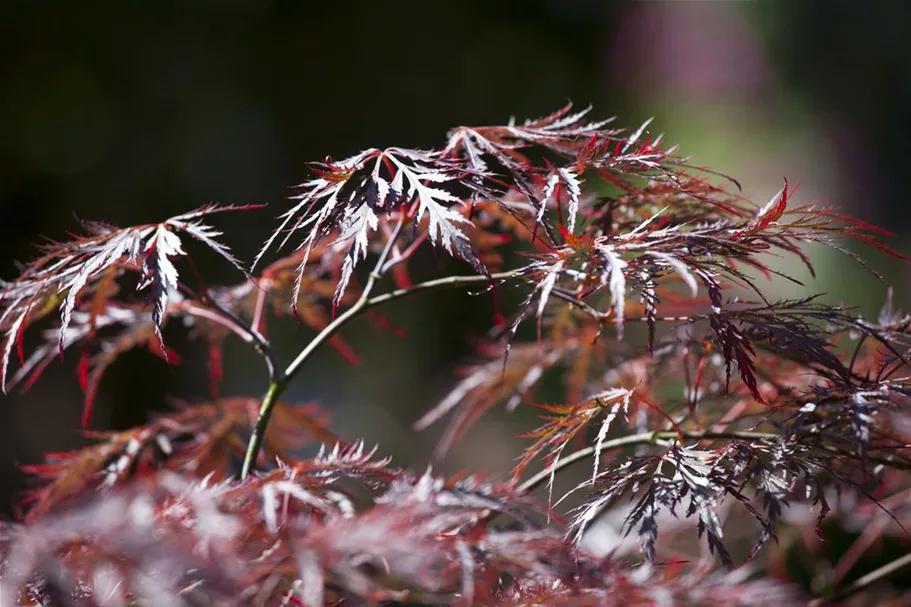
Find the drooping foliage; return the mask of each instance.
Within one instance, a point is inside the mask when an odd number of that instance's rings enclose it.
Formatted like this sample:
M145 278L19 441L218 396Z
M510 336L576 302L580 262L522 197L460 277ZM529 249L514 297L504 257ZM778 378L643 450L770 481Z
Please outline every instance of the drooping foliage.
M36 481L2 536L2 605L306 605L379 603L545 605L731 605L800 604L799 590L768 575L768 541L812 543L830 521L864 516L878 535L862 537L834 568L836 594L861 591L840 585L859 555L895 525L909 520L911 407L907 360L911 320L888 301L878 319L864 319L847 307L826 304L811 291L798 300L771 297L768 279L799 282L778 259L789 258L815 272L805 245L824 244L861 262L850 241L902 257L878 240L889 233L818 203L803 202L788 181L762 206L741 197L735 181L692 164L643 126L629 133L568 106L544 118L502 126L454 128L439 149L370 149L340 161L316 162L248 272L236 261L207 216L237 207L208 207L158 223L122 229L85 222L86 235L51 244L12 281L0 283L3 387L27 389L56 358L77 350L87 426L103 375L120 353L142 346L175 365L181 360L163 338L162 326L175 317L208 347L211 400L186 403L138 428L92 435L98 442L77 452L49 454L47 464L28 467ZM452 390L415 423L420 431L451 417L436 453L441 457L495 406L536 408L543 420L529 431L511 477L497 481L475 472L449 477L394 468L381 452L335 436L321 407L280 402L281 394L320 345L328 341L350 361L357 358L337 332L352 318L390 301L437 288L469 288L499 297L507 288L523 292L517 308L498 318ZM264 397L220 398L221 357L231 334L261 353L270 380ZM243 271L244 282L207 288L192 270L181 237L197 240ZM288 311L320 333L282 369L268 339L272 319ZM433 247L451 254L465 271L413 282L408 263ZM554 379L563 389L559 402L540 402L538 385ZM290 254L258 270L266 254L294 247ZM307 442L324 444L314 458L300 455Z

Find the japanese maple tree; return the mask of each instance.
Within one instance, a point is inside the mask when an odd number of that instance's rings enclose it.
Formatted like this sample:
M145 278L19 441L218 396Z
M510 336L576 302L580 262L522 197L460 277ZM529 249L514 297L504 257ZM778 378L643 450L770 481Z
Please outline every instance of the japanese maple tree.
M547 605L736 605L801 604L810 598L764 566L762 549L784 526L823 536L825 518L865 523L868 528L819 589L819 603L865 591L911 562L907 556L851 583L844 580L853 563L892 525L911 519L909 350L911 319L887 304L875 321L813 295L783 301L766 296L766 279L794 281L773 258L788 255L814 272L805 244L825 244L864 263L847 240L902 257L877 239L887 232L816 202L801 202L787 180L765 205L743 199L736 181L692 164L643 126L629 133L568 106L544 118L501 126L455 127L437 149L371 148L349 158L315 163L249 268L235 258L213 224L221 212L252 212L252 207L209 206L156 223L124 228L88 221L71 241L51 242L9 282L0 281L3 390L26 389L65 351L77 357L86 429L104 372L120 354L141 346L174 363L180 358L162 337L165 324L177 320L208 347L213 399L185 403L137 428L93 435L98 442L76 452L47 454L47 463L28 467L37 484L21 503L22 519L3 527L0 605L351 605L367 603ZM398 468L377 448L336 436L322 406L284 402L284 391L326 341L351 356L337 332L352 319L391 301L443 288L495 293L515 288L524 294L516 309L498 312L472 366L416 424L416 431L449 419L436 455L470 434L491 407L538 407L542 423L529 431L510 478L493 480L472 471L452 478ZM232 333L261 355L268 378L262 396L218 398L221 350ZM278 361L265 329L286 311L319 332L290 362ZM185 250L187 240L200 242L239 270L237 284L206 288ZM464 261L463 272L414 283L408 265L434 248ZM557 476L581 461L590 469L567 493L554 490ZM545 377L560 377L563 398L544 403L534 394ZM307 441L324 445L314 458L299 455ZM694 531L705 550L681 540ZM790 513L812 512L808 523Z

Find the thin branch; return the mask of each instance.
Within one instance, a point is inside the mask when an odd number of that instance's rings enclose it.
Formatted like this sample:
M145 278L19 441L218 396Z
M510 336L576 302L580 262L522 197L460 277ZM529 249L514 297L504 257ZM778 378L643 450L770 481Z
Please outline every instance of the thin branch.
M526 493L533 490L541 483L549 479L552 474L577 462L588 458L598 452L621 448L629 446L645 444L652 444L660 440L659 431L631 435L608 441L603 442L599 449L593 445L574 452L567 456L560 459L555 466L548 466L516 487L519 492ZM671 436L675 437L676 433L671 432Z
M266 290L257 285L257 294L251 324L252 329L262 335L264 335L262 327L263 327L263 320L266 294Z
M190 312L205 317L226 327L246 342L254 346L255 350L262 356L266 364L269 380L275 379L278 368L273 349L270 342L259 332L255 324L249 326L238 316L218 303L214 298L207 295L201 296L183 283L178 283L178 290L191 300L191 307L195 301L194 310ZM212 314L207 314L202 311L207 309Z
M220 314L234 323L236 327L248 337L249 341L263 358L266 364L269 378L271 379L275 378L278 368L273 349L270 342L260 333L255 324L247 326L242 319L216 302L213 298L208 298L208 303Z
M554 288L551 293L556 297L578 308L599 322L605 323L610 313L601 312L578 298L574 295L559 288Z
M485 275L481 274L473 275L449 276L416 284L406 288L401 288L369 299L367 305L371 307L407 296L417 292L443 287L495 281L518 277L522 269Z
M277 400L290 382L314 352L348 322L370 308L416 293L442 287L505 280L519 276L522 269L486 275L450 276L417 284L407 288L399 289L371 298L370 294L385 267L391 267L385 261L401 229L401 222L390 238L375 267L371 273L360 297L354 304L321 331L297 356L288 366L282 374L274 377L263 400L254 430L251 436L241 473L241 478L246 478L253 469L272 410Z
M429 233L427 232L422 232L406 249L394 258L387 261L381 269L380 273L384 274L393 267L409 259L421 244L428 239Z
M241 480L246 479L252 470L259 453L272 411L279 397L284 389L278 378L274 378L270 382L266 393L261 404L255 426L250 438L244 460L241 473Z
M887 529L891 522L890 517L877 517L866 526L859 536L844 553L838 561L834 569L834 577L833 584L839 585L858 562L871 547L881 538L881 534Z
M380 272L403 227L405 218L403 214L379 257L374 269L371 273L360 297L350 308L336 318L317 335L298 355L280 375L272 377L267 391L262 402L254 429L249 440L241 472L241 479L247 478L254 466L259 453L268 423L275 404L290 382L315 350L332 336L350 320L357 316L369 306L369 294L381 276Z
M360 297L349 309L339 316L309 343L287 367L281 379L282 383L286 383L291 380L316 348L333 335L345 324L350 320L372 305L369 297L376 283L382 276L382 269L394 244L398 237L404 224L404 214L388 240L375 265L374 269L370 274Z
M625 316L621 319L617 317L611 317L611 311L604 312L600 311L568 291L555 287L551 292L553 296L566 302L592 317L595 320L605 325L639 322L649 322L648 316ZM660 322L669 322L690 323L707 318L707 316L689 315L683 315L679 316L658 316L654 320Z
M258 330L256 318L252 326L248 326L242 319L219 303L204 290L200 293L183 282L177 281L177 289L188 301L189 305L193 309L187 309L190 313L200 317L204 317L223 326L231 331L247 343L253 345L255 349L264 359L270 380L276 376L277 364L271 343ZM126 262L118 265L125 270L138 273L142 271L142 267L135 263Z
M828 595L814 600L809 603L809 607L819 607L846 598L855 594L880 581L886 580L906 567L911 566L911 552L859 578L850 584L834 591Z

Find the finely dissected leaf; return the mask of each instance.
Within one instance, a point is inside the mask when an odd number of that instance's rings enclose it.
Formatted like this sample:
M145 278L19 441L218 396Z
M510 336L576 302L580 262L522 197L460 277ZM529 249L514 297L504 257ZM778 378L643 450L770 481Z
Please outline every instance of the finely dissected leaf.
M565 188L569 202L567 210L568 220L568 229L569 233L573 233L575 229L576 220L579 209L580 200L582 193L581 188L582 184L579 178L571 168L559 168L554 170L548 180L543 192L543 197L545 202L557 193L561 188ZM540 222L546 205L542 203L538 218Z
M696 280L685 264L677 258L670 254L659 251L649 251L649 254L657 258L662 262L673 268L675 272L679 275L690 289L693 297L697 297L698 287Z
M520 325L530 310L531 304L536 295L538 296L538 304L537 313L539 332L542 325L543 314L560 274L564 269L566 262L560 255L565 251L558 251L549 259L536 262L526 267L523 273L531 275L543 275L543 277L520 305L510 326L507 336L506 353L507 359L514 339Z
M178 412L160 416L148 425L117 433L92 433L99 443L74 452L49 454L47 464L25 467L28 472L47 480L47 484L31 492L27 501L29 505L27 520L35 521L74 499L84 498L87 491L94 489L108 490L124 483L129 479L159 468L181 471L195 477L221 480L232 477L237 460L245 452L245 437L251 426L251 414L258 406L257 400L250 398L234 398L182 406ZM269 428L264 442L267 455L289 462L295 461L294 452L309 440L336 441L337 437L329 430L325 412L313 405L296 405L281 403L276 406L274 422Z
M354 269L358 261L366 257L368 250L368 237L369 231L376 231L378 224L377 216L369 206L364 205L346 215L341 225L339 240L348 240L354 237L354 243L350 249L342 265L341 274L333 301L333 306L337 307L345 291Z
M418 203L417 222L426 214L429 220L428 229L431 241L441 244L448 252L453 253L453 246L460 249L457 241L466 239L464 235L455 224L467 222L465 217L449 209L448 204L461 202L460 198L442 189L429 186L426 183L445 183L453 181L454 177L434 168L432 156L423 154L408 153L403 155L412 161L410 165L392 153L387 156L398 169L391 187L396 191L403 190L403 182L408 182L406 200L416 199Z
M361 442L340 443L318 407L277 404L252 475L234 480L262 400L242 397L189 405L138 428L96 437L99 443L31 469L41 477L25 526L0 528L0 602L12 604L162 604L287 606L320 604L723 605L802 604L792 590L729 565L753 541L749 561L770 538L784 551L818 549L823 520L862 527L848 555L806 578L838 581L890 529L911 525L911 416L911 317L898 312L890 297L875 322L809 296L779 301L765 294L764 280L784 279L803 287L775 257L783 255L814 271L805 244L824 244L865 262L837 240L840 235L902 257L875 239L888 232L814 203L796 207L789 182L765 205L753 205L730 187L736 181L692 165L650 132L651 119L629 134L567 107L523 124L455 128L441 150L371 149L344 160L320 162L260 254L295 237L298 248L244 285L193 289L176 274L191 237L238 265L203 219L213 208L125 231L95 222L74 243L53 245L14 282L0 282L0 330L5 332L3 375L15 350L22 362L9 384L30 385L61 349L77 353L88 413L101 376L121 352L140 345L173 361L160 339L163 324L178 318L204 341L210 357L210 391L218 393L225 336L234 333L267 357L274 387L287 387L296 366L283 375L265 336L290 297L299 320L318 331L330 326L332 311L357 300L375 316L374 303L445 285L473 284L494 294L494 329L482 340L481 360L417 425L422 429L452 411L453 419L437 447L440 455L499 401L509 410L546 399L545 420L507 483L464 472L451 478L396 469ZM482 275L418 281L426 266L407 266L427 241L467 261ZM593 465L571 493L585 498L565 524L552 493L555 477L577 461ZM384 295L357 289L356 265L381 251L369 289L389 272L399 290ZM22 333L40 319L59 311L62 324L26 355ZM135 272L152 305L129 300L122 273ZM534 313L536 337L523 342L519 324ZM501 315L509 286L520 291L518 307ZM324 443L315 457L303 457L299 448L313 438ZM631 566L624 557L639 544L647 562ZM519 482L527 464L541 459L544 470ZM546 502L528 494L542 483L549 488ZM337 334L330 339L344 356L354 358ZM785 520L794 532L775 535Z
M547 464L553 470L568 442L593 423L597 417L604 415L604 419L599 430L597 442L598 449L603 442L610 425L620 410L628 411L629 403L633 390L617 388L594 395L585 401L575 406L550 406L538 405L551 414L545 417L546 424L525 436L536 439L535 443L526 450L513 470L514 478L519 478L527 465L546 452ZM600 453L596 453L594 467L596 477ZM552 489L553 475L547 485Z
M675 447L660 456L649 456L632 459L603 473L596 483L597 493L586 504L578 509L573 525L575 537L577 542L596 518L602 515L607 507L628 491L634 491L630 498L636 501L626 515L621 531L626 534L636 532L648 561L655 561L660 514L665 510L675 516L681 515L677 510L689 497L685 517L697 513L699 534L707 537L709 548L725 561L730 563L730 556L721 541L723 532L716 510L725 492L724 485L720 482L716 467L718 458L714 452Z
M169 352L156 335L153 314L132 308L120 307L109 304L102 313L93 316L89 313L74 312L69 326L64 330L62 347L65 351L80 342L84 344L93 339L98 331L105 331L116 327L117 332L108 337L98 340L101 344L99 351L92 355L84 345L80 361L80 380L84 393L84 403L82 419L83 428L88 428L100 382L105 372L120 354L137 347L146 346L164 359L173 362L179 362L180 358L176 353ZM58 356L58 329L45 330L45 343L36 348L11 379L8 388L14 388L21 383L24 389L33 384L44 370Z
M568 158L575 159L577 154L594 138L608 138L620 134L621 130L604 130L604 126L610 123L612 119L589 122L585 119L591 108L571 113L572 104L568 104L547 117L527 121L519 127L513 123L503 126L457 127L449 132L447 144L443 151L444 156L464 156L472 168L483 171L489 169L482 157L488 156L508 169L517 181L526 182L524 167L531 164L529 158L522 151L531 147L539 146Z
M632 394L631 390L619 389L613 389L606 392L595 395L591 397L594 401L607 404L613 403L610 409L603 419L599 428L595 445L595 452L592 479L593 483L598 475L601 451L613 421L622 410L624 415L628 414L629 405Z
M54 243L43 247L43 255L25 267L19 278L12 282L2 284L0 327L6 332L0 380L5 391L9 359L14 343L21 343L23 329L46 315L55 307L60 307L58 347L62 355L68 328L83 296L98 293L104 278L114 271L139 270L138 290L148 289L153 307L153 319L156 333L161 341L160 329L165 318L168 302L178 289L178 274L172 259L185 255L179 235L185 233L202 242L235 266L240 267L227 248L214 239L221 234L200 220L206 216L223 211L247 209L251 207L220 207L212 205L159 223L120 229L105 224L84 222L86 234L70 242ZM103 293L101 302L93 302L93 320L103 306L107 295Z
M84 393L83 427L88 427L102 377L121 354L134 348L146 347L154 354L173 365L181 362L181 356L160 342L153 313L137 305L124 305L111 301L104 301L104 307L98 312L74 311L69 325L62 333L64 351L77 349L81 352L79 368L80 380ZM218 365L223 340L230 330L212 319L223 321L207 307L198 302L187 299L175 292L169 299L167 311L161 326L171 317L181 317L184 322L198 330L208 342L210 354ZM60 332L57 328L44 331L44 343L35 348L8 382L8 389L19 387L26 390L36 381L44 370L57 357ZM245 283L225 293L217 289L210 292L209 296L221 302L225 309L245 310L245 298L256 295L256 285ZM309 304L301 310L304 321L318 329L328 325L328 314L321 314L316 306ZM352 356L344 342L338 338L332 342L344 353ZM217 375L221 370L216 368L209 370ZM217 392L217 381L212 393Z
M557 189L566 191L569 231L574 231L583 193L581 174L589 165L603 168L604 157L610 153L599 148L596 163L591 140L627 141L617 137L621 131L603 129L609 120L587 122L585 117L589 110L571 113L569 104L548 117L525 122L522 126L460 127L450 132L446 147L441 151L398 148L370 149L340 161L329 161L314 165L315 178L300 184L302 192L293 199L297 202L280 216L281 222L257 256L254 267L277 242L279 249L296 233L304 234L298 249L303 251L292 302L296 302L311 250L320 239L332 237L336 243L350 243L336 294L341 297L357 264L368 252L371 234L393 214L405 214L417 223L426 217L426 235L431 242L471 263L478 271L486 272L464 230L471 224L466 213L484 198L505 204L510 187L525 195L537 210L537 223L542 223L542 215L548 204L559 205ZM535 165L522 150L537 147L546 151L568 166ZM645 145L634 160L648 170L660 168L660 161L646 161ZM543 223L552 240L555 233L548 221ZM583 150L588 150L585 162L580 160ZM494 167L484 157L496 161ZM667 151L655 157L666 158Z
M608 283L611 297L611 307L617 320L616 324L618 339L622 339L623 335L626 293L626 280L624 272L628 265L609 245L596 245L598 250L603 256L606 266L606 271L601 276L601 285Z
M704 565L686 571L671 567L635 569L579 551L547 529L496 530L477 523L485 508L458 500L450 503L451 489L438 479L402 477L389 501L379 500L359 512L346 515L328 499L325 512L294 478L269 483L227 484L192 483L165 472L113 493L104 504L92 504L64 513L38 527L11 532L6 551L12 564L6 571L2 599L47 602L58 596L101 595L109 600L203 604L259 603L270 607L291 604L327 604L374 601L438 604L455 595L474 598L476 604L530 605L569 604L629 605L645 607L665 600L684 605L799 605L791 589L768 581L746 581L746 571L711 572ZM280 483L287 493L261 499ZM268 505L276 508L274 520L261 509ZM502 502L503 495L491 490L490 499Z
M750 392L757 400L762 401L762 398L758 391L754 360L755 352L751 343L738 327L715 314L712 318L712 325L720 342L726 366L726 386L730 384L731 366L735 362L745 385L749 388Z
M370 149L345 160L318 165L316 178L301 184L303 192L295 198L298 202L281 216L282 223L267 241L255 260L254 266L277 240L280 233L287 232L278 247L283 246L294 233L302 231L306 234L298 248L304 251L293 293L293 302L297 301L310 253L320 239L336 230L335 243L353 241L343 267L336 294L337 304L357 264L368 253L370 233L376 230L382 218L394 211L407 212L412 204L416 204L415 223L427 216L427 232L432 243L480 267L460 225L470 223L464 215L453 208L463 204L463 199L450 190L455 187L474 189L472 179L483 175L473 173L457 162L442 158L437 152L394 148L384 150Z
M744 227L742 231L735 235L738 237L748 233L754 233L762 230L768 227L774 222L778 221L783 215L787 207L788 200L793 193L788 191L788 182L785 178L783 189L765 204L756 214L747 226Z

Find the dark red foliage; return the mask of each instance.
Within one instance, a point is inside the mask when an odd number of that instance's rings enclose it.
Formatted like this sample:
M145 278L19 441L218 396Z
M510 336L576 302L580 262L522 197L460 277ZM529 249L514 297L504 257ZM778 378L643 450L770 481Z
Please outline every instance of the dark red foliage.
M203 218L221 209L213 206L155 224L120 229L86 222L87 235L51 245L12 282L0 282L3 386L27 389L60 352L76 351L87 425L102 377L121 353L139 346L176 365L181 357L163 342L162 327L174 317L207 347L211 402L186 403L138 428L92 435L98 442L74 453L48 454L46 464L27 467L36 484L22 504L21 521L5 525L0 543L0 605L348 605L393 603L507 605L797 605L801 594L784 580L771 553L796 544L819 552L829 522L866 525L852 548L829 569L836 597L856 593L891 574L886 567L860 587L843 583L860 556L911 518L911 384L908 379L911 319L887 303L875 322L814 298L769 300L759 281L778 278L800 284L775 257L790 256L814 273L805 245L819 242L863 262L838 236L905 258L875 239L889 232L817 204L794 205L796 187L785 186L759 209L735 192L736 181L690 164L644 125L630 134L565 107L544 118L500 126L456 127L439 150L370 149L344 160L317 162L255 261L293 240L298 248L237 285L208 288L182 280L173 261L187 256L179 237L188 235L240 267ZM336 332L357 315L370 315L380 332L406 336L374 311L382 303L434 288L461 287L494 294L493 327L455 388L415 424L420 430L452 415L436 453L441 457L494 407L534 406L543 419L523 435L529 442L509 478L493 482L476 473L447 477L395 468L360 441L347 444L335 436L319 406L282 403L283 392L321 344L328 341L351 363L359 359ZM264 397L219 398L223 350L231 334L261 354L270 379ZM282 369L268 338L273 318L288 311L319 333ZM472 271L416 282L408 269L430 244L466 262ZM539 401L544 377L560 378L563 393L554 403ZM500 295L508 286L526 296L515 310L504 310ZM27 350L24 333L45 319L54 324ZM324 445L314 458L300 455L308 440ZM149 301L130 296L126 274ZM589 462L589 473L571 474L575 462ZM574 480L568 491L554 495L565 476ZM359 274L359 263L370 258L373 270ZM20 368L6 377L15 350ZM544 484L547 498L532 495Z

